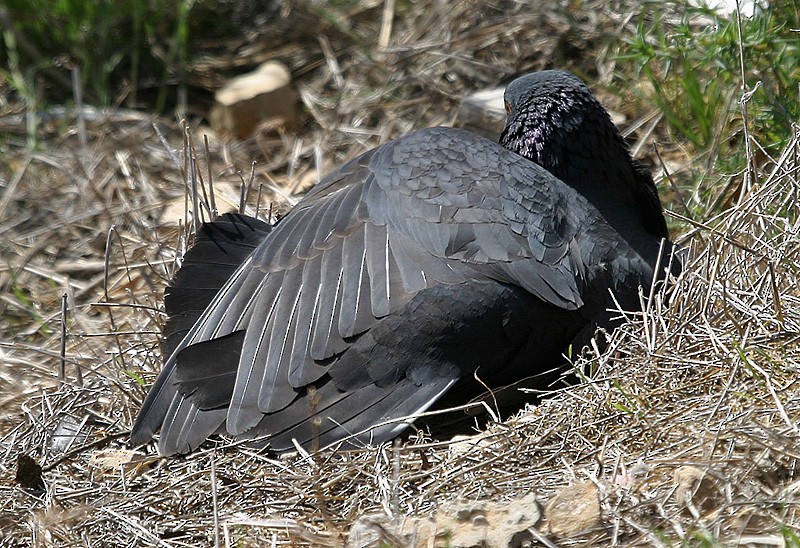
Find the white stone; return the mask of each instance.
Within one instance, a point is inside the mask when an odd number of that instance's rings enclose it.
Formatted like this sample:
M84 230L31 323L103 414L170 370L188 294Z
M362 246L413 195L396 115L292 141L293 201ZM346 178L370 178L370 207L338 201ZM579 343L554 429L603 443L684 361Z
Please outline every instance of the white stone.
M284 126L294 124L297 114L298 96L291 84L291 76L289 70L281 63L271 61L262 64L255 71L233 78L215 94L216 103L212 109L210 116L212 128L220 134L231 134L240 138L247 138L260 126L269 122L270 126Z

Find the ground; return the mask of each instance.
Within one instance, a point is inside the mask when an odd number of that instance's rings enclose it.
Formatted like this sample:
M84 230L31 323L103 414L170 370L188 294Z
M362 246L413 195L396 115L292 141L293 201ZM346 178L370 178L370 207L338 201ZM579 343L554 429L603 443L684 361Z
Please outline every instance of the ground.
M300 126L278 134L266 129L245 142L215 137L195 114L186 125L138 110L46 110L32 133L6 87L0 124L0 253L0 538L5 546L125 545L196 546L222 541L239 545L342 545L362 516L384 516L384 545L412 544L426 522L438 524L441 545L460 543L448 527L464 531L507 519L509 503L538 507L545 516L523 525L527 541L547 545L797 545L800 390L798 386L798 261L796 201L798 136L790 138L780 157L754 153L745 172L734 174L721 214L694 220L650 151L655 139L669 166L695 162L666 130L644 131L652 117L607 91L616 80L611 44L633 26L631 10L565 4L535 11L520 3L462 3L401 2L386 48L379 43L382 4L352 7L344 19L325 19L297 8L279 21L306 41L272 51L292 69L306 112ZM275 459L219 440L186 457L157 459L151 447L133 451L126 442L132 420L161 363L159 344L163 290L186 244L184 188L193 179L213 180L221 209L238 205L240 184L253 178L248 211L280 215L322 173L356 153L417 127L453 123L460 96L475 90L504 83L519 73L546 67L570 68L591 82L646 160L657 168L660 192L666 199L675 240L686 249L686 271L667 295L657 294L648 309L614 334L608 350L576 359L576 368L593 371L585 380L458 444L419 435L404 443L357 451ZM558 507L587 507L585 519L572 527ZM240 50L239 62L263 60L264 51L254 46ZM194 66L194 76L213 74L214 62ZM252 36L250 44L279 47Z

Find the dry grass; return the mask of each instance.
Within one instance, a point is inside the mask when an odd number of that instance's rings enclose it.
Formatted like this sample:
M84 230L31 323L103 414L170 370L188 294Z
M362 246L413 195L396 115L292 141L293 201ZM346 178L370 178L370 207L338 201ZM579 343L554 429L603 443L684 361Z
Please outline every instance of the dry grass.
M780 545L798 538L798 476L800 405L797 301L800 297L797 196L800 148L796 135L780 159L765 159L733 208L682 237L692 260L673 290L669 306L655 305L614 334L610 348L592 359L593 380L561 392L510 420L490 427L468 443L436 443L422 437L400 446L272 460L239 446L209 445L187 457L159 460L127 452L126 435L146 389L160 366L161 291L186 240L175 219L183 216L184 184L190 178L182 128L157 120L166 147L148 117L113 113L82 125L61 117L38 131L39 147L30 150L13 117L0 122L6 140L3 162L8 174L0 201L0 286L0 474L0 537L6 545L210 546L217 537L243 546L264 544L341 545L355 517L378 510L396 515L427 515L446 501L473 499L506 500L534 491L542 502L576 479L594 481L602 496L602 526L562 543L643 544L704 543ZM288 48L285 60L293 65L311 121L305 134L262 137L237 146L211 141L208 166L200 128L187 132L194 138L198 177L212 173L217 189L236 204L240 169L248 180L251 160L258 159L250 202L284 205L303 189L304 174L318 166L323 172L353 153L419 126L451 121L458 96L469 90L568 55L573 47L600 48L601 29L627 25L627 14L605 9L598 20L580 19L561 9L533 14L512 3L478 16L477 2L455 10L440 2L397 19L389 49L351 45L358 39L376 45L381 29L374 16L352 17L344 37L335 34L317 57ZM13 481L20 455L28 455L44 467L45 493L19 487ZM597 63L556 63L602 74L607 67L601 54ZM67 304L65 350L61 352L62 294ZM692 486L678 480L689 470L705 474Z

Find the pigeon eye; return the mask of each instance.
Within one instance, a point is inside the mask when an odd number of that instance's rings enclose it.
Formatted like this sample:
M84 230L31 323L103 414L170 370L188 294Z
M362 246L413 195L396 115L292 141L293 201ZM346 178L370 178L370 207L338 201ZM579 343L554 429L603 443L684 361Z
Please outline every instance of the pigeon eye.
M511 103L510 105L509 101L505 100L504 102L505 110L507 114L510 114L512 110Z

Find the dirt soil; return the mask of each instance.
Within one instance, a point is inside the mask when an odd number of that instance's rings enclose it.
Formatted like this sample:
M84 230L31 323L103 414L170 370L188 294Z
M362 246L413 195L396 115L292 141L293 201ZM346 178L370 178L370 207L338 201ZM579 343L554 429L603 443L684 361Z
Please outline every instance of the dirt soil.
M267 126L245 142L220 139L195 116L185 125L139 111L85 108L43 110L32 134L12 90L0 87L0 392L0 544L10 546L64 546L345 545L496 545L797 545L800 441L798 223L795 205L800 145L795 135L782 156L752 165L753 178L738 177L730 210L712 219L688 221L679 203L669 201L677 241L686 248L687 267L669 295L655 294L650 306L613 335L609 349L579 358L575 367L592 369L592 377L462 441L433 440L421 432L404 443L360 450L274 459L221 439L187 456L159 460L151 447L134 450L126 443L132 421L161 363L162 295L188 241L186 189L189 182L213 180L221 212L239 207L241 182L253 181L246 200L248 213L274 217L287 210L319 176L353 155L418 127L453 123L460 98L473 91L502 84L531 69L569 68L591 82L633 143L647 145L657 139L663 155L690 164L679 143L664 142L665 133L640 129L654 113L637 111L604 90L620 83L613 56L622 36L635 30L639 7L595 2L536 5L502 0L495 2L398 1L388 39L381 43L384 2L355 2L325 13L302 2L289 2L279 16L190 67L191 85L214 90L225 75L274 57L290 66L305 114L298 127L278 132ZM668 181L660 176L662 195L673 196Z

